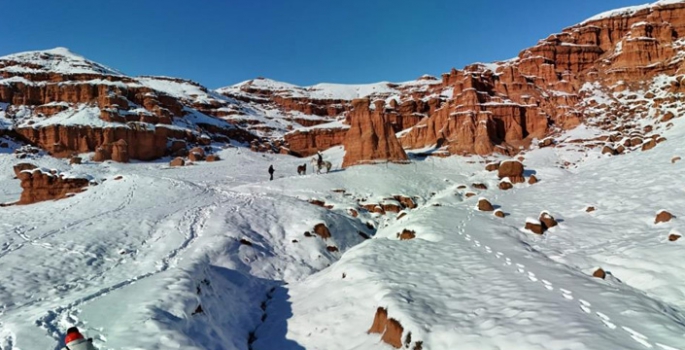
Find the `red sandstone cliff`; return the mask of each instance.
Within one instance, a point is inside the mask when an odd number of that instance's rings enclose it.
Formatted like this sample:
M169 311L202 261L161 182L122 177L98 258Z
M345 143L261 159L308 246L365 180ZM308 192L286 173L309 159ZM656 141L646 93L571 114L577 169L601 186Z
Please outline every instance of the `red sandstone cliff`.
M347 167L352 165L368 163L379 161L405 162L409 159L397 140L395 133L389 122L385 120L383 112L385 103L381 100L375 101L374 105L375 109L372 112L369 107L370 99L358 99L352 101L353 109L350 115L350 122L351 126L345 137L344 144L346 152L344 157L342 166Z

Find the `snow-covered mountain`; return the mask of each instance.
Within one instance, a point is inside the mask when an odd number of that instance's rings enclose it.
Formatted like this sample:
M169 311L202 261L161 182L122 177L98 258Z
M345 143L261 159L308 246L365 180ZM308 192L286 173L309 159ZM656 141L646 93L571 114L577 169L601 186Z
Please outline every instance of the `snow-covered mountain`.
M77 326L100 349L380 350L398 348L420 350L466 349L549 350L649 349L685 350L685 284L684 243L685 189L682 184L685 131L682 77L685 1L663 0L653 4L605 13L546 38L511 61L474 65L436 78L425 76L411 82L356 85L320 84L302 87L261 78L213 91L191 81L165 77L130 77L61 48L0 57L0 337L0 350L60 349L68 327ZM323 159L333 164L330 173L314 174L311 161L288 154L296 149L306 156L324 148ZM275 167L273 182L266 170Z

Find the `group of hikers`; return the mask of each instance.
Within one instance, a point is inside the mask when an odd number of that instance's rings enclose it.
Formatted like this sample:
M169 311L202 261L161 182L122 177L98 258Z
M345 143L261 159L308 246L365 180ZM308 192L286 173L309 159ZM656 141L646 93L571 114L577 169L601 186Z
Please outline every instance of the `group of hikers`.
M327 161L324 161L322 153L318 150L316 158L312 159L312 165L316 162L316 166L319 172L322 168L326 168L329 172L331 167L331 163ZM274 175L275 170L272 164L268 167L268 172L270 176L270 181L273 181ZM306 173L306 162L303 166L298 166L298 174L302 175Z

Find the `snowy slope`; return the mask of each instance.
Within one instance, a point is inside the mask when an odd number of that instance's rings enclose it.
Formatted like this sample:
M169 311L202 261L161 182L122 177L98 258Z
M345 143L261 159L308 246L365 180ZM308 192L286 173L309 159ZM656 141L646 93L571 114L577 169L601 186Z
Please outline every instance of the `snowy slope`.
M588 22L614 17L622 16L623 17L632 15L637 12L644 10L651 9L656 7L685 2L682 0L658 0L658 1L642 5L632 6L612 10L601 13L593 16L580 23L584 24Z
M0 72L5 71L11 73L44 73L63 74L67 75L74 74L88 74L109 75L122 76L121 72L92 61L88 60L64 47L59 47L48 50L23 52L0 57L0 61L9 61L23 63L20 65L14 65L6 67L0 66Z
M54 349L68 326L78 325L103 349L392 349L375 334L366 334L378 306L384 307L426 349L685 349L685 281L681 259L684 241L668 242L665 236L680 229L681 219L658 225L652 224L657 210L666 209L681 217L685 205L683 189L674 187L685 163L670 164L672 156L685 154L685 125L678 119L675 127L663 134L669 139L650 151L610 157L593 150L586 157L574 147L536 149L524 155L528 173L535 172L542 182L505 191L496 190L496 174L485 172L477 158L415 159L411 165L359 166L339 172L343 151L333 148L325 156L336 164L331 174L296 176L295 167L304 161L286 156L257 154L238 149L221 151L222 161L170 170L165 163L67 165L65 161L46 157L36 160L42 166L92 175L101 184L69 199L23 207L2 207L3 227L0 231L0 279L0 348L5 349ZM419 206L400 219L361 211L355 219L347 208L358 208L358 203L378 203L395 195L413 196ZM6 202L19 196L19 181L12 179L11 165L19 161L0 153L0 188ZM490 189L477 192L510 215L503 219L473 209L478 198L464 196L473 182L484 182ZM527 217L534 217L548 209L561 223L541 238L522 229ZM327 240L302 235L320 221L327 224L333 236ZM416 239L401 242L394 236L405 228L416 231ZM611 273L604 281L589 276L599 266ZM591 136L596 132L585 128L571 132L567 137ZM364 241L357 232L373 235L367 224L379 228L373 239ZM266 182L269 163L276 167L276 181ZM559 169L558 162L578 161L578 168ZM334 206L330 210L307 203L313 198ZM589 204L598 208L594 213L584 212ZM192 315L200 304L204 313ZM326 251L328 246L338 247L338 252Z

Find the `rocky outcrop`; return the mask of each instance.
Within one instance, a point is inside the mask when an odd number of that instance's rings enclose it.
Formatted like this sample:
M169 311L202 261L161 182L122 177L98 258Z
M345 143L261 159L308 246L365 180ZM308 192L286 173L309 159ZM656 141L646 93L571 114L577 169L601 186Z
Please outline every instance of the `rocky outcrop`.
M493 214L497 217L502 218L506 217L505 216L505 214L502 210L498 209L496 210L495 210Z
M358 99L352 101L353 109L350 115L350 122L351 126L345 137L344 144L346 152L344 157L342 167L348 167L354 165L372 163L381 161L400 162L407 162L408 158L406 154L398 141L392 128L383 118L380 111L384 108L384 101L375 101L375 110L371 111L369 107L370 99Z
M681 235L673 233L669 235L668 240L672 242L679 240L681 237Z
M183 159L184 158L178 157L170 161L169 166L174 167L184 166L185 164L185 160Z
M117 141L112 143L106 143L96 149L95 154L92 160L94 161L101 162L107 160L111 160L122 163L128 163L129 161L128 144L125 140L121 139Z
M543 224L540 221L529 218L526 221L524 228L536 234L541 235L545 232Z
M401 233L397 233L397 237L401 240L410 240L415 238L417 236L416 235L415 231L406 229L404 229Z
M606 277L606 272L601 268L599 268L593 272L593 277L603 279L607 278Z
M532 185L533 184L539 183L537 182L539 181L535 175L531 175L528 180L528 183Z
M349 128L310 128L312 129L299 130L283 135L289 146L290 151L295 155L303 157L309 156L315 154L319 151L323 151L332 147L342 145Z
M543 211L540 215L538 220L542 223L544 232L545 231L556 226L558 224L556 220L549 212Z
M64 198L71 194L81 192L83 188L89 185L90 180L85 178L74 178L66 177L62 174L52 173L42 169L37 168L32 170L25 170L19 173L18 177L21 181L22 192L20 200L17 204L24 205L49 200L55 200Z
M402 334L404 330L400 323L396 319L388 318L387 309L379 307L376 312L372 325L367 333L372 334L370 333L382 334L382 341L398 349L402 347Z
M19 177L20 173L25 170L32 170L38 168L36 165L29 163L20 163L12 167L15 174L15 176Z

